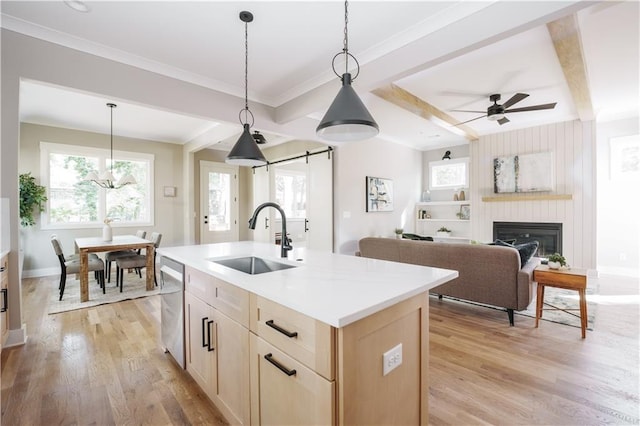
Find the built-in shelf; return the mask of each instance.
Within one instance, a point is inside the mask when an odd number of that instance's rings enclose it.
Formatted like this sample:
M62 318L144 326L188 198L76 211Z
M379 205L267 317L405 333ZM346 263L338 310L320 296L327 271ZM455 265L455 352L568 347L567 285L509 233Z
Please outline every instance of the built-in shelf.
M467 219L455 219L437 218L433 218L429 219L416 219L420 222L467 222L471 222Z
M467 200L455 201L451 200L453 201L438 201L420 202L416 203L416 206L432 206L463 205L467 205L471 204L471 200Z
M492 196L482 197L482 202L500 202L523 201L534 201L557 200L572 200L572 194L538 194L534 195L519 195L497 196Z

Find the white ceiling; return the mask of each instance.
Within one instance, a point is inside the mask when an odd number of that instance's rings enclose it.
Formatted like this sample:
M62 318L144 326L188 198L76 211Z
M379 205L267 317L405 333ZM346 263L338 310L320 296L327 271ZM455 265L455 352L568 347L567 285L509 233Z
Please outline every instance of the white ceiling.
M571 1L548 2L392 1L351 1L349 8L349 49L361 63L361 75L353 85L380 125L379 138L423 150L467 142L456 132L440 127L369 92L391 82L462 122L483 114L451 112L455 109L486 111L489 94L500 93L503 101L520 91L531 95L516 106L520 107L558 101L554 110L509 114L511 122L501 126L484 118L467 124L480 135L578 118L577 111L545 23L571 13L577 13L593 106L600 121L639 115L639 83L638 2L595 4ZM240 111L244 103L244 24L237 18L240 10L250 10L256 17L249 25L249 99L274 108L280 125L304 116L320 119L337 90L338 80L331 70L331 57L342 49L344 3L334 1L170 2L87 2L91 12L81 14L59 1L1 1L2 27L88 52L237 96L239 104L228 107ZM109 128L107 101L119 104L114 113L114 134L182 144L205 135L217 126L236 126L240 131L240 123L229 123L210 117L191 117L98 94L80 93L32 81L21 84L21 121L107 133ZM298 136L293 131L289 134L270 134L270 123L256 122L256 128L265 132L271 146ZM211 141L215 148L228 149L233 141Z

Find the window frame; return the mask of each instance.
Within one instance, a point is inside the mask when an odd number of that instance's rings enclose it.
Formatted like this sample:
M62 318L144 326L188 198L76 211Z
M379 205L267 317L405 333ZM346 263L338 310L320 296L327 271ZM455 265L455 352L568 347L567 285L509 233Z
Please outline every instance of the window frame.
M50 189L49 183L50 171L50 154L54 154L97 157L99 164L98 174L102 173L107 167L107 163L111 158L111 153L109 149L96 148L79 145L73 145L45 142L40 141L40 169L41 183L46 189L48 196ZM113 160L145 162L148 164L147 185L149 192L145 198L149 213L149 221L121 222L113 223L112 226L119 227L143 227L154 226L155 218L154 210L155 200L154 177L154 164L155 158L154 154L142 153L118 150L113 150ZM91 222L72 222L57 224L53 224L49 222L50 201L48 198L44 211L40 211L40 224L42 230L65 229L95 229L103 226L103 219ZM98 187L98 196L97 217L102 219L106 216L106 189Z
M462 158L446 160L434 161L429 162L429 190L443 190L452 189L467 188L469 185L469 157ZM464 182L446 185L435 185L433 177L434 169L439 168L445 166L450 166L455 164L464 164L465 168L464 177Z

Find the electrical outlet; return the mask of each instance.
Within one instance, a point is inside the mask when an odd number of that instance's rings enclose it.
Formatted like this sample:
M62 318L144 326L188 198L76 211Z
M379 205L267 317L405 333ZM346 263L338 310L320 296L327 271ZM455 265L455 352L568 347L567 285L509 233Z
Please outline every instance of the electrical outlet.
M387 374L402 364L402 344L399 344L383 354L383 376Z

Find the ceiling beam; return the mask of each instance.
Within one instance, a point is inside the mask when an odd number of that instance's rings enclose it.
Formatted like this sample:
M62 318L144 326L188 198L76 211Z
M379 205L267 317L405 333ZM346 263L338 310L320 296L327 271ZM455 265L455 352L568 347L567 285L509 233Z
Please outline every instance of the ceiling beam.
M409 92L392 83L383 87L373 90L372 93L383 99L427 120L449 132L457 134L464 137L470 141L478 140L479 136L474 130L464 125L456 125L459 121Z
M595 115L591 99L584 56L582 46L579 26L576 14L572 14L560 19L547 23L547 28L552 40L561 66L574 101L575 106L579 117L581 121L589 121L594 119Z

